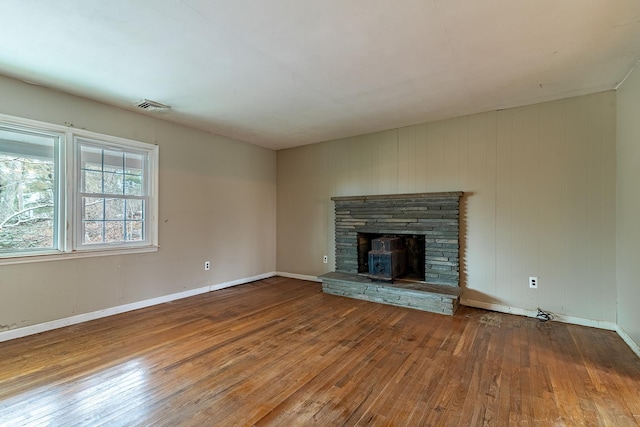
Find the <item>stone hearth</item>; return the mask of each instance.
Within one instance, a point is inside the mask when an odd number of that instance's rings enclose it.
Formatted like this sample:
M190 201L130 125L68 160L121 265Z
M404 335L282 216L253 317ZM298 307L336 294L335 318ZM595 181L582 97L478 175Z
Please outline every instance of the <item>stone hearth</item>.
M332 197L335 204L335 220L336 262L335 271L321 276L324 292L344 296L446 314L453 314L459 305L459 271L460 249L459 245L460 223L460 202L461 192L341 197ZM373 281L367 277L362 255L363 235L404 237L424 244L424 264L420 259L419 266L424 265L424 275L421 270L417 280L414 275L391 282Z

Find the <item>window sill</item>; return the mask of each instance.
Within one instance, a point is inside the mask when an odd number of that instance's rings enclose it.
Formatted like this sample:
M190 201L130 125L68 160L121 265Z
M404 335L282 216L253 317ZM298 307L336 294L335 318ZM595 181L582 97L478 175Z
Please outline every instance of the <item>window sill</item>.
M159 248L158 246L145 246L143 247L110 249L88 250L64 253L64 252L44 254L38 254L0 258L0 266L7 265L65 260L96 257L131 254L157 252Z

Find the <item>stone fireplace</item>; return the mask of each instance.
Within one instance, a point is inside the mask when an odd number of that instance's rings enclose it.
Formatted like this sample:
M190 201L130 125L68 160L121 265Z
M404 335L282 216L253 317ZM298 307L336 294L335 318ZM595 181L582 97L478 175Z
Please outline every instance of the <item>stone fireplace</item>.
M365 196L333 197L335 204L335 271L321 276L324 292L356 298L453 315L459 303L460 255L459 237L460 233L460 192ZM406 249L406 273L394 281L373 281L368 276L369 269L367 253L371 250L371 241L381 237L400 238Z

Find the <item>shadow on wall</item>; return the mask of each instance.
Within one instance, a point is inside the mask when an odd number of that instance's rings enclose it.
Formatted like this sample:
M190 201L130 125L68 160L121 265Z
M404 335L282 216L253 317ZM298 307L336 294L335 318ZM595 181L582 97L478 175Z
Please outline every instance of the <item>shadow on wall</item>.
M505 305L509 306L506 301L496 298L495 296L486 294L477 290L468 288L468 279L469 275L468 268L469 263L467 258L468 254L468 199L474 195L474 192L469 192L465 191L460 199L459 210L459 285L461 289L461 300L479 301L486 304Z
M465 191L460 198L459 209L459 220L458 218L459 236L459 285L462 291L462 296L467 296L465 295L467 280L467 264L466 260L467 250L467 199L475 193Z

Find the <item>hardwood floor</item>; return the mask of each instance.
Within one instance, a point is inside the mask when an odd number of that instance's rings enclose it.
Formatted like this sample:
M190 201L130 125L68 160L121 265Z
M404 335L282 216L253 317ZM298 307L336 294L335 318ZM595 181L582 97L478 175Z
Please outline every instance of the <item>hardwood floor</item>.
M338 425L455 426L640 425L640 361L614 332L461 307L452 317L323 294L318 283L276 277L32 336L0 344L0 425L17 425L167 425L228 426L251 425Z

